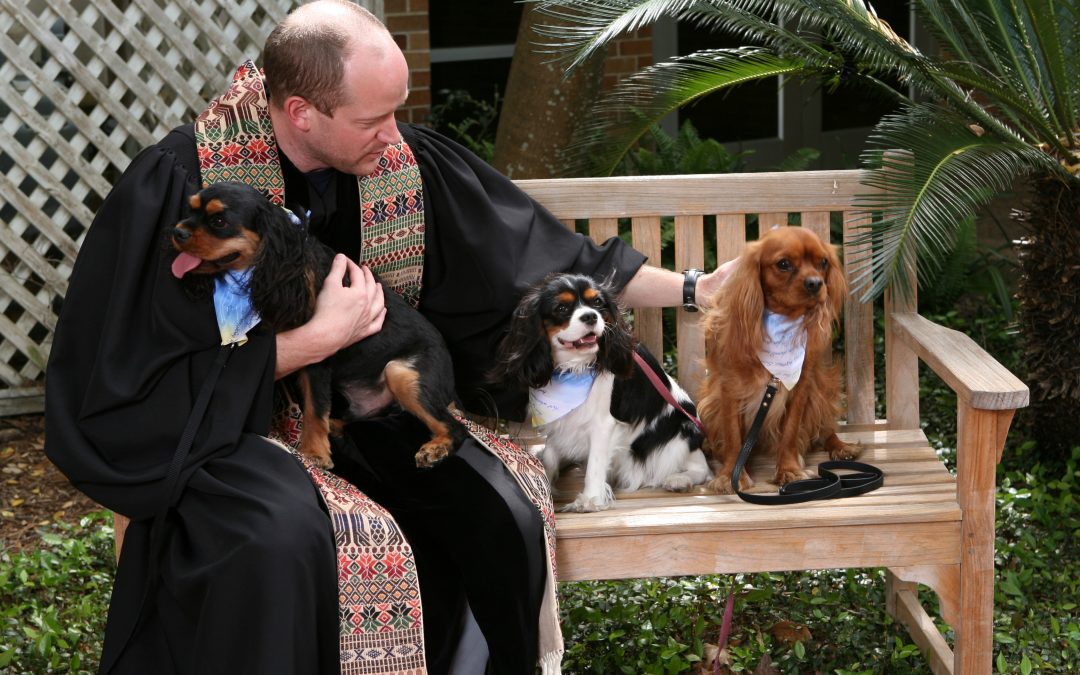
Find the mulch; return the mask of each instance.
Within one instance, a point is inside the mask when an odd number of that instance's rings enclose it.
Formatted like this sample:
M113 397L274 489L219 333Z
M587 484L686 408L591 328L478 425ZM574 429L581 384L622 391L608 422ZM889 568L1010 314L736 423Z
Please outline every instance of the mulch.
M102 508L77 490L44 454L44 424L42 415L25 415L0 418L0 551L15 552L35 548L40 540L39 529L55 522L77 523L81 517Z

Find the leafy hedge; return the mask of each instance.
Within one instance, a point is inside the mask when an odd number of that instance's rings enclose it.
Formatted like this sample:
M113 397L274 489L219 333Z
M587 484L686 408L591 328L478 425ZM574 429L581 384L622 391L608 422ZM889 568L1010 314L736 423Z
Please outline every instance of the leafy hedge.
M0 672L16 674L65 673L96 672L113 576L113 535L111 514L100 512L82 519L77 526L62 524L52 526L41 533L41 548L13 555L5 552L0 557Z

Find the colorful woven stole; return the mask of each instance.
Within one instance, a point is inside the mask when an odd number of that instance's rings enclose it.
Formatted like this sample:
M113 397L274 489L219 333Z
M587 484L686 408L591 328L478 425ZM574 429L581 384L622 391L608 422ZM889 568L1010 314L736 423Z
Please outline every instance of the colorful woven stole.
M341 674L426 673L419 583L412 550L390 514L350 484L310 463L297 452L302 418L298 405L280 395L271 436L296 455L310 474L329 510L335 534L338 560ZM203 187L218 181L241 181L261 190L271 202L284 207L284 181L268 109L262 75L252 61L246 61L237 71L229 88L200 114L194 124ZM420 171L409 147L404 141L387 149L374 172L357 180L361 201L363 241L359 258L415 307L420 299L425 233ZM459 418L473 436L504 462L541 515L545 526L548 565L547 586L541 612L540 647L543 673L558 673L563 648L555 590L555 529L554 512L543 466L529 453L470 420Z

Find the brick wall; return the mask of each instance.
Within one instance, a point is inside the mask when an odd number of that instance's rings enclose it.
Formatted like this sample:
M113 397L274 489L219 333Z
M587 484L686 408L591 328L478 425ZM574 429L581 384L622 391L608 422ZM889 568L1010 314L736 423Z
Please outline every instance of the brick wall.
M610 89L621 79L653 63L651 27L645 27L637 32L618 39L609 48L605 64L602 88L606 90Z
M406 104L397 111L397 118L404 122L421 123L425 122L430 111L431 101L431 74L429 22L428 17L429 0L384 0L385 23L395 40L404 53L410 69L410 91Z

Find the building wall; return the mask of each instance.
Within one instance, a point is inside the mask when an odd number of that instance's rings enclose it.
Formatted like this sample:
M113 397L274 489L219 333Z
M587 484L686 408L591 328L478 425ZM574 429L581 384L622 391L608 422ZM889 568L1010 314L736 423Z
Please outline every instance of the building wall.
M410 68L410 93L405 105L397 111L399 121L424 124L430 112L432 103L432 84L429 23L429 0L384 0L385 23L395 40L404 53ZM605 65L603 87L609 88L620 79L653 62L651 29L647 28L614 42L610 49Z
M401 122L424 123L431 108L431 75L430 42L428 16L429 0L384 0L385 22L395 40L404 53L410 69L410 93L405 105L398 110L397 117Z

